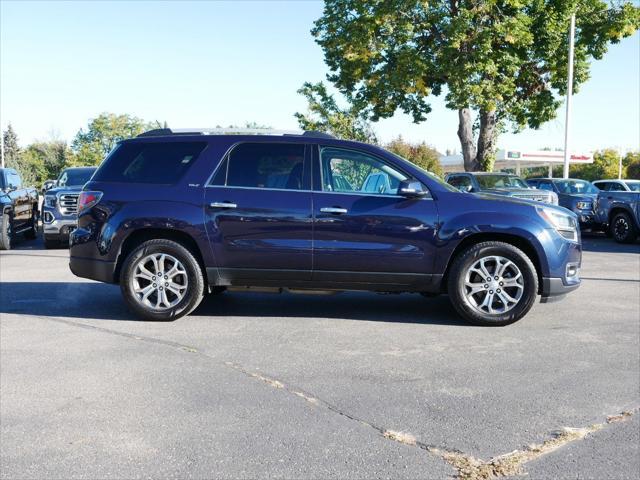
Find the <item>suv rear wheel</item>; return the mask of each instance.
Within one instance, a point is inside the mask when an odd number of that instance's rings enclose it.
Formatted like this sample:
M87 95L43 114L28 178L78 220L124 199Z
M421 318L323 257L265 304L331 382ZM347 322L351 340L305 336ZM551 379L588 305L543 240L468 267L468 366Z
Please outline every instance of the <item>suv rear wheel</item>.
M501 242L484 242L472 246L460 253L453 261L448 280L448 290L453 307L469 323L486 326L502 326L515 322L524 316L532 308L538 293L538 278L534 265L524 252L512 245Z
M144 242L129 254L125 260L121 271L120 280L121 291L130 309L143 319L161 321L174 320L188 314L198 306L204 296L204 276L199 264L190 251L180 244L171 240L159 239Z

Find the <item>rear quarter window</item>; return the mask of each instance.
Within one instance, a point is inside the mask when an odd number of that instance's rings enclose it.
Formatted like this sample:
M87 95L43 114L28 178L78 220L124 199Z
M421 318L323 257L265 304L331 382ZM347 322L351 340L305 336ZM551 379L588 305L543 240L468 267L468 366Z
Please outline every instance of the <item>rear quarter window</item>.
M93 178L94 181L127 183L175 184L187 171L206 147L207 142L155 142L151 143L134 142L120 144L106 159Z

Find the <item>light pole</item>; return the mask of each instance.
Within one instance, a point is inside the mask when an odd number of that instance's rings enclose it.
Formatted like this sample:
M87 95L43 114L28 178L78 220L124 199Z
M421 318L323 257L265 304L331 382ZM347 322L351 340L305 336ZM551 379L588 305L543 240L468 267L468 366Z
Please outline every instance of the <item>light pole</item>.
M4 133L0 127L0 168L4 168L5 167L4 142Z
M566 104L565 134L564 149L564 159L563 178L569 178L569 166L570 154L569 150L570 146L570 129L571 107L573 84L573 75L575 31L575 12L571 16L570 24L569 43L568 74Z

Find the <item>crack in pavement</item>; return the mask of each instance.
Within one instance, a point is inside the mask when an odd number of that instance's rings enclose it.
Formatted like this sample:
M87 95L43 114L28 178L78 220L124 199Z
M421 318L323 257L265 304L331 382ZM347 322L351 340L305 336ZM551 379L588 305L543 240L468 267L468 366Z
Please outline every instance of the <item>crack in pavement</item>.
M250 378L260 381L273 388L283 390L300 398L311 405L319 406L339 415L368 427L386 439L421 449L440 458L456 470L458 478L462 480L490 480L495 478L525 474L523 466L527 463L573 442L578 441L608 425L626 421L640 411L640 406L614 415L607 416L605 422L595 424L582 428L565 427L558 431L551 433L552 437L539 445L530 445L523 449L493 457L485 461L466 454L460 451L442 448L421 441L408 432L390 430L342 410L337 406L309 393L304 390L258 372L249 370L237 363L219 360L194 347L176 342L132 334L80 322L76 322L60 318L34 315L33 317L77 327L155 344L163 345L205 357L237 371Z

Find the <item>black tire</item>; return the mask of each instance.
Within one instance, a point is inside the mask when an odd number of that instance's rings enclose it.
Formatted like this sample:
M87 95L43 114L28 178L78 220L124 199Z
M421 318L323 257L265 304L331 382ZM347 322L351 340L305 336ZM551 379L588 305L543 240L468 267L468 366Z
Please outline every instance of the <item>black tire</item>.
M30 228L24 232L24 237L29 240L36 239L38 234L38 214L37 209L34 208L32 211L32 217L30 223Z
M129 254L124 261L120 275L120 285L122 294L129 308L141 319L155 321L171 321L189 314L199 305L203 298L205 289L205 282L202 270L198 262L190 251L182 245L174 241L163 239L145 241ZM178 260L185 268L187 280L187 287L183 298L174 307L163 309L156 309L142 304L137 298L134 292L134 272L139 261L150 254L167 254Z
M610 232L615 241L619 243L629 244L634 242L638 236L638 232L630 215L625 212L615 214L610 224Z
M0 250L9 250L11 249L13 233L13 220L11 215L7 211L3 216L2 222L0 224Z
M525 316L532 307L537 297L538 291L538 277L535 267L529 257L521 250L510 244L492 241L476 244L459 253L453 261L448 276L448 291L452 305L459 315L470 324L485 326L504 326L515 322ZM477 262L483 258L491 256L500 256L514 263L521 272L523 283L522 293L517 303L509 310L503 313L483 313L472 305L472 301L468 300L465 284L465 277L468 270Z
M60 246L60 242L56 239L55 240L53 239L47 238L47 235L43 235L45 249L52 249L57 248Z

